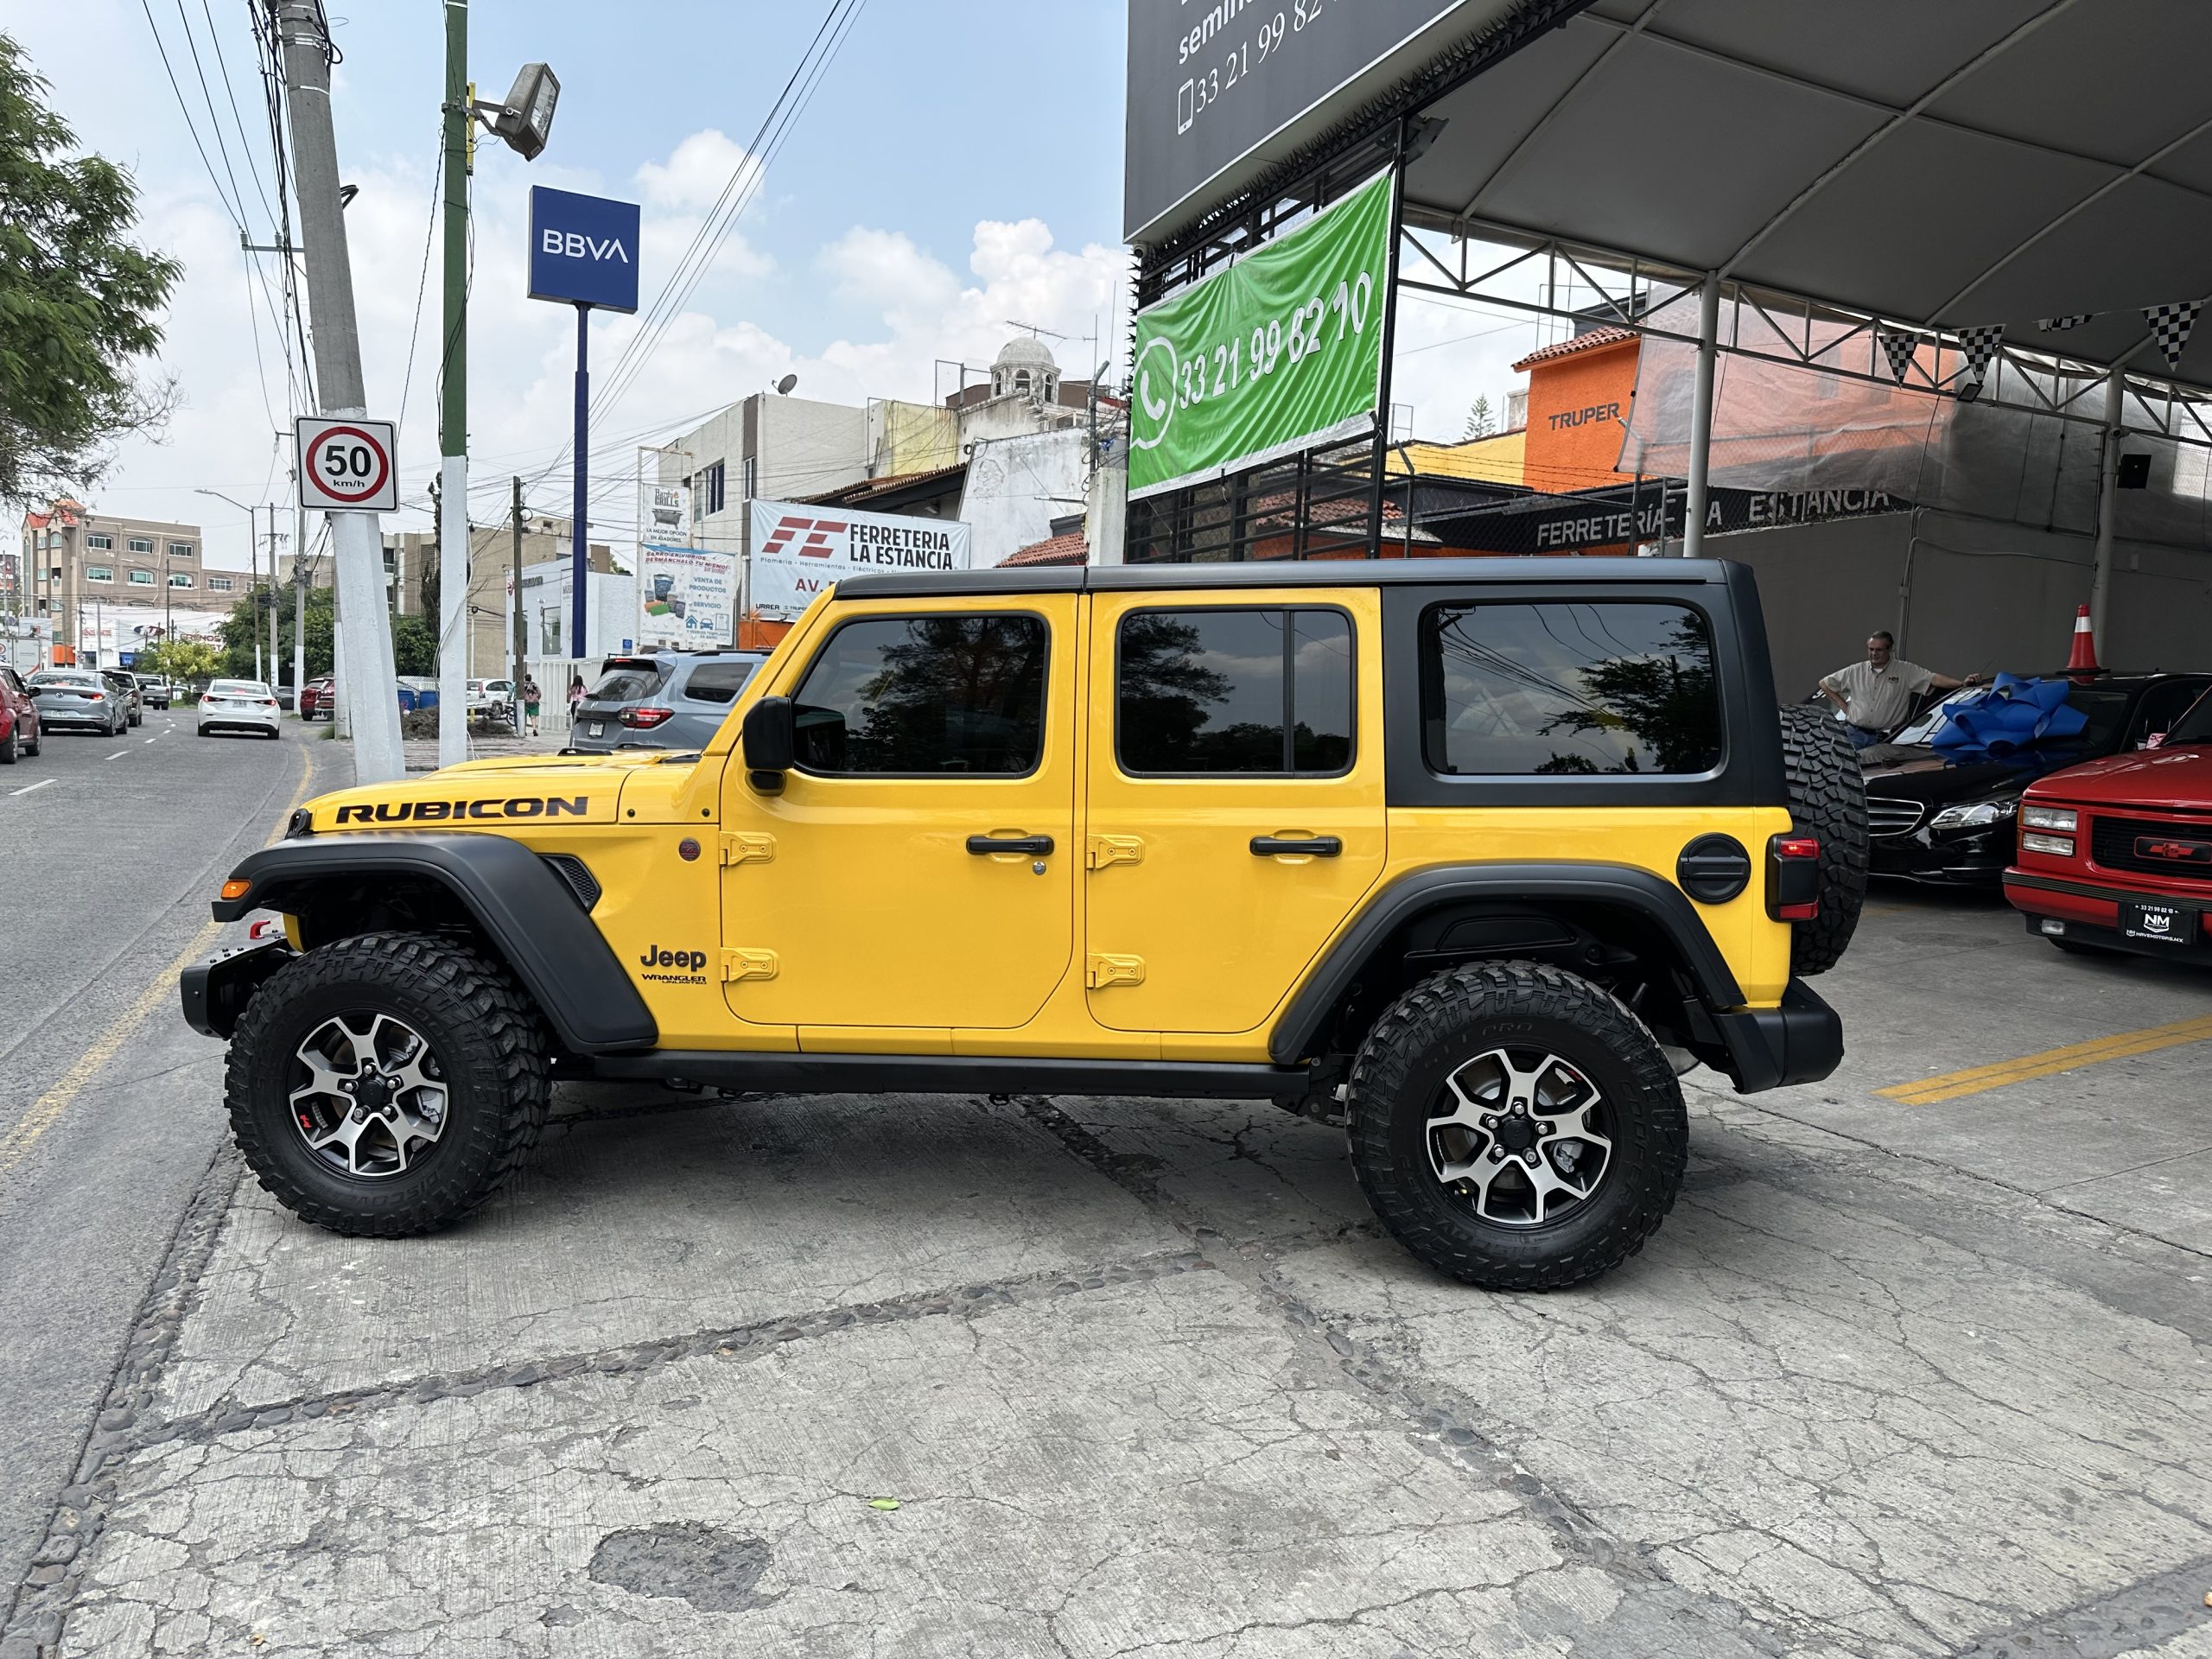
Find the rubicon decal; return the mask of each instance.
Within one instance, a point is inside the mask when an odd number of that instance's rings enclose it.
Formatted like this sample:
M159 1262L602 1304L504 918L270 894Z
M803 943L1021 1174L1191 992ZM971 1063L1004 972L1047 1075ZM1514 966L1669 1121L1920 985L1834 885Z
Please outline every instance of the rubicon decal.
M467 820L505 820L588 816L589 797L523 797L470 800L417 799L381 803L341 805L336 812L336 824L455 822Z
M639 960L645 971L639 977L649 982L676 984L703 985L706 982L702 972L707 962L706 952L695 950L676 950L649 944Z

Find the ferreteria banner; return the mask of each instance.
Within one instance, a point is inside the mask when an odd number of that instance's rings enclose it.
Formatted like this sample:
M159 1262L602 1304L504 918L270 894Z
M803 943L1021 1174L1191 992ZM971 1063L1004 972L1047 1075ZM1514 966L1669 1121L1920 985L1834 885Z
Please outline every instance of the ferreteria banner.
M794 621L827 587L848 576L887 570L961 571L969 568L972 529L966 522L859 512L754 498L751 504L751 611L763 620Z
M1382 322L1389 289L1393 176L1386 171L1295 230L1256 248L1231 266L1136 315L1128 493L1133 500L1371 432L1381 392Z

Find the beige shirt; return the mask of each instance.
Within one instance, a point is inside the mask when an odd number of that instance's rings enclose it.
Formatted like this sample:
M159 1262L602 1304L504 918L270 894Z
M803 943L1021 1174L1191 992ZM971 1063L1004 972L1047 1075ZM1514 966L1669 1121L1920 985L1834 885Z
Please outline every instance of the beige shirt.
M1931 671L1893 656L1885 669L1878 671L1869 661L1861 660L1825 677L1822 683L1845 698L1847 721L1866 729L1885 731L1901 724L1911 712L1914 700L1932 685L1935 677Z

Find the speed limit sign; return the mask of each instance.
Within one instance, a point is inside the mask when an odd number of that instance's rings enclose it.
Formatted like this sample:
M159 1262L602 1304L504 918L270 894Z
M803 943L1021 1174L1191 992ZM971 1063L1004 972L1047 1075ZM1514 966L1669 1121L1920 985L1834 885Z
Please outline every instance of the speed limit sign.
M330 511L397 512L398 504L395 454L396 429L394 423L345 417L305 416L296 418L297 469L303 506Z

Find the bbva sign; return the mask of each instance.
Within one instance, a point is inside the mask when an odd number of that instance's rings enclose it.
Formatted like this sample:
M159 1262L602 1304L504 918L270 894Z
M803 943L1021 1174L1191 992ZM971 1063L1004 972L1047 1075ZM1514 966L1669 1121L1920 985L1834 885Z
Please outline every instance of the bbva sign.
M536 186L531 194L530 296L626 312L638 309L638 255L640 215L639 205Z

